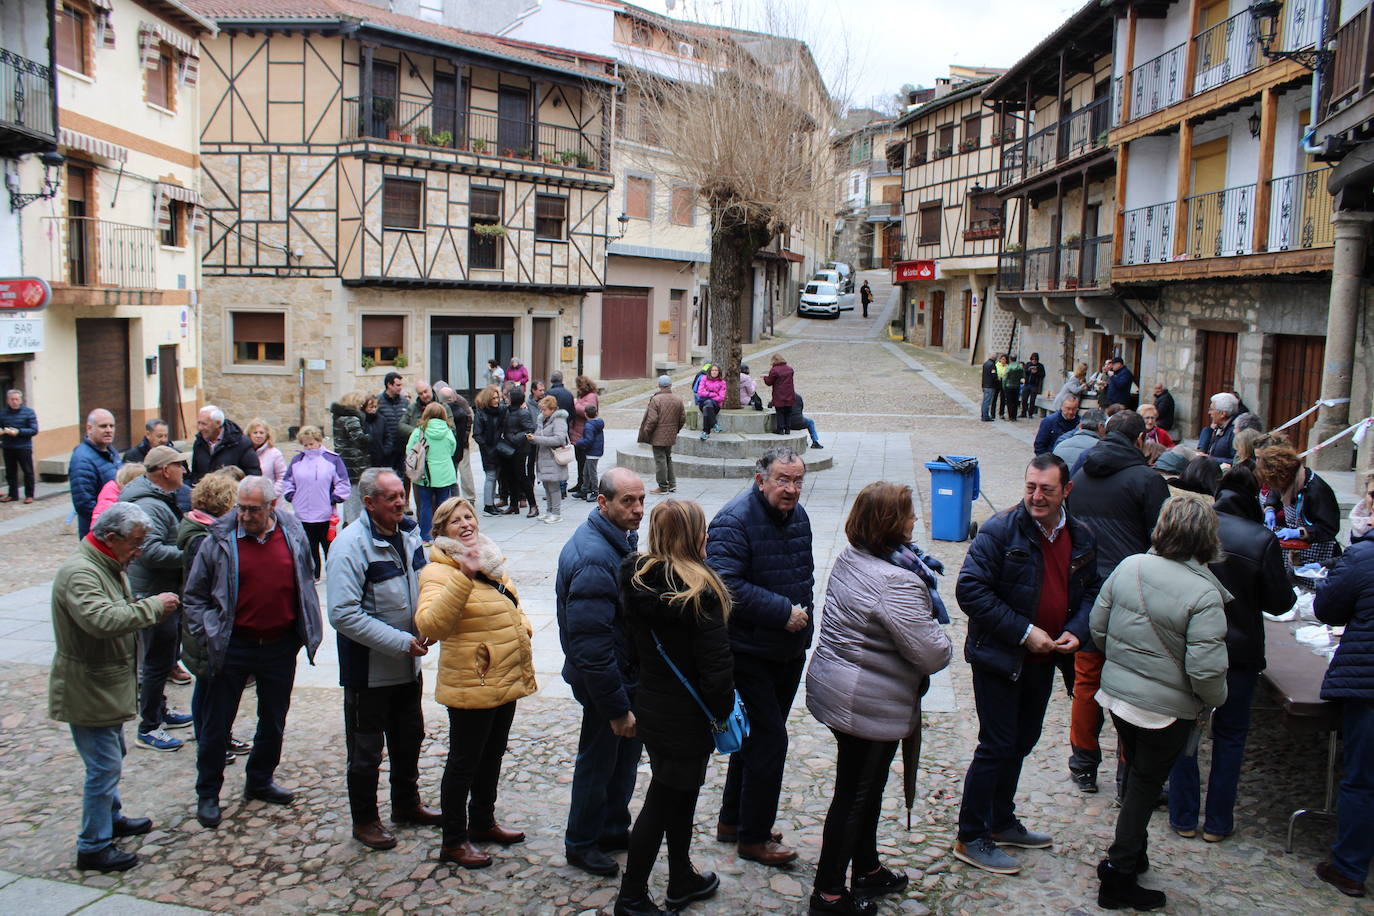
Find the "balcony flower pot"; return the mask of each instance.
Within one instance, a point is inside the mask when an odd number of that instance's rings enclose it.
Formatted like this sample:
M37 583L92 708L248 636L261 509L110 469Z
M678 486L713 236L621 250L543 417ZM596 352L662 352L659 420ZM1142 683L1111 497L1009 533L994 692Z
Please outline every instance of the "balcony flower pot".
M486 153L487 141L480 138L471 140L471 151L480 155Z
M408 359L403 352L398 352L393 361L393 367L400 369L405 369L408 365Z
M1064 279L1063 284L1064 288L1069 290L1078 289L1078 278L1071 277Z
M404 132L400 134L400 142L407 144L412 144L414 141L414 135L409 132Z
M436 146L435 136L432 130L426 126L421 126L416 131L416 138L419 143L426 146Z
M944 146L936 148L935 153L936 158L943 158L952 154L953 150L951 146Z
M447 148L452 146L453 140L453 135L451 131L444 130L436 133L433 136L434 145Z
M399 131L397 129L389 128L387 130L387 139L390 141L399 141L401 136Z
M506 227L498 224L479 224L473 227L472 231L482 238L493 240L507 236Z

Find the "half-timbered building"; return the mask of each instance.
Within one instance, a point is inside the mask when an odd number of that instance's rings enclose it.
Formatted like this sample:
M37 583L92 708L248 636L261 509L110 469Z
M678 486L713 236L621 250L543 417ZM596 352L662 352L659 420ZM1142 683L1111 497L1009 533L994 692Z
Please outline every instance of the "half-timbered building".
M905 339L972 360L985 349L1003 345L1011 329L1011 320L986 307L996 287L998 254L1006 227L1004 208L994 192L1004 147L1018 136L1014 118L998 122L983 105L981 95L990 77L953 86L949 92L899 117L896 127L902 139L884 152L886 157L905 163L902 191L903 218L900 245L903 259L894 264L894 275L902 290L902 317Z
M481 387L486 360L520 356L538 378L558 368L570 375L582 367L583 297L603 289L612 178L609 164L612 75L604 58L496 38L410 18L350 0L320 0L246 12L227 0L195 0L195 7L214 15L222 32L206 46L202 75L202 168L210 222L204 262L207 383L228 408L292 425L320 421L322 407L348 389L381 390L382 374L395 368L412 377L445 381L468 397Z

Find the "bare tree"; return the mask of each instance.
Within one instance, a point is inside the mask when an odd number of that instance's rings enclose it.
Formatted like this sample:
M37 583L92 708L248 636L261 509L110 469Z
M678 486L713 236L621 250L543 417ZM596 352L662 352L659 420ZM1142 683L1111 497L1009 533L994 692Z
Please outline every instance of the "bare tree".
M765 32L673 21L671 27L689 38L695 50L690 63L676 62L670 67L647 54L621 71L630 95L636 96L645 131L652 134L658 154L643 159L643 167L669 180L691 185L710 217L709 304L713 362L721 364L728 383L727 403L737 403L739 368L742 354L743 298L755 254L779 233L817 213L833 214L838 192L838 178L829 140L836 105L806 44L798 40Z

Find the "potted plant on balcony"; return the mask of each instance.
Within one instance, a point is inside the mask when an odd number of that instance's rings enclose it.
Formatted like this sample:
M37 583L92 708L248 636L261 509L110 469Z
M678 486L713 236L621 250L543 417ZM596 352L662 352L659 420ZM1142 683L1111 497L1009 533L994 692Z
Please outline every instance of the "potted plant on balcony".
M583 152L579 151L575 153L575 159L579 167L585 169L593 169L594 163L592 156Z
M960 142L959 147L960 152L967 152L975 150L979 147L979 140L976 138L968 138Z
M1081 234L1077 233L1071 233L1064 237L1063 244L1067 247L1077 246L1081 240Z
M494 240L507 236L507 230L505 226L493 223L479 223L471 229L480 237L484 239Z
M365 370L370 370L374 368L376 364L374 356L364 353L361 358L361 367Z
M393 361L393 366L398 369L405 369L408 365L408 359L403 352L398 351Z
M428 146L435 146L435 136L432 130L427 126L422 125L416 131L416 139L420 144Z
M935 156L937 159L946 157L952 154L953 149L950 145L937 147L934 152Z
M485 153L488 144L486 140L481 138L474 138L471 142L471 146L472 152L480 155Z
M451 147L453 142L453 133L448 130L443 130L432 134L433 145L446 148Z
M557 158L563 166L568 166L577 161L579 155L575 151L569 150L558 151Z

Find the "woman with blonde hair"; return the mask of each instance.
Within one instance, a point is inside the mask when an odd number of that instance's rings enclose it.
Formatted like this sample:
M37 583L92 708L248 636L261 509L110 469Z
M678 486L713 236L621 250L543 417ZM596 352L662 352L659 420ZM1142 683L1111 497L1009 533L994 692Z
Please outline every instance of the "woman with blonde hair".
M421 570L415 624L421 636L441 642L435 698L447 708L450 727L449 752L442 779L442 844L439 859L471 869L490 866L492 859L473 842L493 842L506 846L524 841L524 833L497 825L495 807L500 772L517 701L537 691L531 648L532 627L521 608L499 547L480 533L477 515L470 501L454 497L441 504L434 515L429 561Z
M112 480L106 482L99 492L96 504L91 517L92 525L96 521L106 508L118 501L123 488L129 483L146 473L146 468L143 464L131 462L120 466Z
M807 705L815 718L830 729L837 743L836 781L824 828L809 913L872 913L866 898L903 890L909 878L882 865L879 859L876 834L884 788L900 741L909 737L920 740L921 700L931 676L948 665L952 652L951 642L938 621L932 568L943 568L911 546L916 517L910 486L878 480L865 486L856 497L844 527L849 544L836 559L827 589L818 642L806 679ZM853 873L846 887L846 872Z
M244 432L252 444L258 456L263 476L272 481L277 489L277 494L281 495L281 485L287 466L282 453L274 444L271 427L261 418L254 418L247 424Z
M731 605L728 589L706 562L707 521L700 505L670 497L652 508L649 520L648 553L627 555L620 571L620 592L627 630L640 663L640 682L633 699L636 736L644 742L653 775L630 835L628 859L614 910L616 916L662 914L648 892L648 880L665 836L668 844L669 877L665 904L672 910L714 895L720 882L713 872L697 873L691 862L690 849L697 799L714 744L709 720L669 665L669 661L693 687L716 721L725 718L734 707L733 661L725 624Z
M1139 886L1138 875L1145 870L1149 821L1165 781L1179 756L1187 749L1208 713L1227 699L1228 654L1225 641L1228 626L1223 605L1233 597L1207 567L1221 556L1218 518L1211 506L1196 495L1186 494L1166 500L1151 535L1152 550L1125 558L1102 586L1090 616L1092 639L1106 654L1096 698L1114 722L1126 765L1114 841L1096 870L1100 881L1098 905L1110 909L1155 909L1166 905L1165 893Z
M541 418L534 432L527 435L528 441L537 448L536 467L537 477L544 487L547 503L547 513L542 520L552 525L561 522L561 486L569 477L568 465L558 463L554 456L554 449L570 444L568 413L559 407L555 396L548 395L539 401Z
M420 422L410 436L405 449L407 455L423 436L427 444L427 458L424 473L415 483L418 517L421 532L430 532L433 509L450 497L457 478L453 457L458 447L448 409L436 399L425 407L421 415Z
M1073 372L1066 380L1055 397L1052 407L1052 412L1060 410L1065 399L1071 395L1077 396L1081 403L1087 388L1087 374L1088 368L1086 364L1079 362Z
M291 503L309 541L314 577L318 580L321 573L321 551L327 557L329 547L328 530L336 505L344 503L350 498L352 489L346 467L340 456L323 446L323 434L317 426L303 426L296 434L302 450L294 456L286 472L279 491L283 499Z

